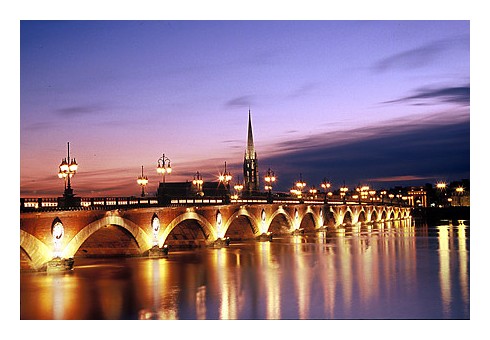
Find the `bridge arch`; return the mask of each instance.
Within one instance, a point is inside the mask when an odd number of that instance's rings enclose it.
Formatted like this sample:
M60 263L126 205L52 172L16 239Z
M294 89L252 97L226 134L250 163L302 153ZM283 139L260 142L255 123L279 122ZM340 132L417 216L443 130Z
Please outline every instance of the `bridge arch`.
M53 255L53 249L51 249L47 246L41 241L34 236L20 229L20 248L26 253L29 258L31 267L37 270L41 268L44 264L52 259Z
M268 225L267 230L272 233L281 234L289 233L293 226L293 221L283 208L279 208L270 216Z
M312 231L316 229L317 227L316 219L314 214L312 211L308 211L302 216L299 228L304 230L305 231Z
M357 222L362 223L366 223L367 219L366 214L364 210L361 210L359 213L358 217Z
M113 225L121 227L127 230L134 238L141 252L144 252L152 247L152 237L148 235L145 231L133 222L126 219L118 215L109 214L100 219L89 224L81 229L72 239L64 249L61 255L66 258L73 257L82 244L92 235L100 229L108 225Z
M343 217L341 223L342 224L348 224L346 225L352 224L352 215L353 215L350 209L346 209L345 214L344 212Z
M160 247L164 244L167 238L175 227L176 227L183 222L190 220L196 221L202 229L206 242L212 242L218 238L218 232L214 226L204 217L192 211L188 211L180 215L175 218L167 225L162 234L159 238L158 242Z
M237 212L229 218L226 224L223 232L223 236L228 237L233 240L237 240L250 239L254 238L259 231L253 218L247 213Z

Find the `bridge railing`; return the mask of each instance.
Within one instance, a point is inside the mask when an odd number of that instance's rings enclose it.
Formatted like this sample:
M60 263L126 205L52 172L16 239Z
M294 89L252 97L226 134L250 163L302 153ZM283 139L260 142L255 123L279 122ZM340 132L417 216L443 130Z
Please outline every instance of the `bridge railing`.
M352 205L360 205L374 204L387 205L410 206L406 204L387 202L380 202L336 199L334 198L327 201L320 199L303 199L283 197L275 197L271 200L266 197L253 197L233 199L222 197L185 197L173 198L163 201L157 197L132 197L94 197L90 198L86 197L76 198L76 203L71 205L66 203L62 197L54 198L20 198L20 208L21 212L52 210L78 210L101 209L130 208L160 206L177 206L200 205L244 204L265 204L269 203L280 204L303 204L318 205L327 203L330 205L339 205L343 204Z

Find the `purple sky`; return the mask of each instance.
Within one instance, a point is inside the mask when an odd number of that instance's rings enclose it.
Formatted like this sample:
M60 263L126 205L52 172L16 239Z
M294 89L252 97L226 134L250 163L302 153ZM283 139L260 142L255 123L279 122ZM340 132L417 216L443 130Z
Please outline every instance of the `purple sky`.
M194 173L199 170L206 181L214 181L226 161L234 177L243 179L241 168L246 144L248 111L250 107L261 178L270 166L279 178L277 190L288 191L301 172L307 184L317 186L325 176L338 188L344 182L351 187L361 183L378 188L456 180L470 177L470 21L21 21L20 29L20 197L60 196L64 185L57 176L58 164L66 155L66 142L80 166L72 182L76 195L85 196L138 195L141 191L135 181L143 165L150 182L147 190L154 193L161 178L154 169L163 152L171 159L173 171L166 181L190 181Z

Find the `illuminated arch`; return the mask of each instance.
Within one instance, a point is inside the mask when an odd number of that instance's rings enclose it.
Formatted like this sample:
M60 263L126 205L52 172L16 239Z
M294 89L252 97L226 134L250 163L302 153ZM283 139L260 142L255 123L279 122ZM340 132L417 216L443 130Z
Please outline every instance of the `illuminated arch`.
M312 210L307 210L302 216L300 221L299 224L300 228L309 216L313 222L313 228L314 230L318 228L317 226L318 222L318 218Z
M366 212L365 212L364 209L360 210L357 216L357 222L364 223L366 223L368 220Z
M259 225L260 225L257 221L255 217L250 214L245 208L241 208L232 215L229 217L224 226L223 235L225 235L234 219L235 219L241 216L247 217L247 218L251 225L252 232L256 235L260 234L260 230Z
M115 225L123 228L130 232L136 241L137 244L140 249L140 252L144 252L152 247L152 236L148 235L145 231L133 222L116 215L109 215L89 224L79 231L68 244L63 251L63 257L67 258L69 257L73 257L76 252L85 241L98 230L108 225Z
M216 240L218 238L217 231L213 226L207 219L200 215L194 212L187 212L178 216L170 222L164 230L162 234L159 238L159 247L163 246L164 243L168 236L175 227L184 221L189 220L196 220L203 229L207 242L211 242ZM209 240L209 236L211 236L211 240Z
M282 207L280 208L278 208L270 217L267 223L267 231L270 231L270 228L272 223L276 217L280 215L284 217L285 217L286 220L288 224L288 229L290 230L292 229L294 224L292 219Z
M34 236L20 229L20 246L27 254L31 261L32 267L35 269L40 269L44 264L52 259L53 251L41 241Z

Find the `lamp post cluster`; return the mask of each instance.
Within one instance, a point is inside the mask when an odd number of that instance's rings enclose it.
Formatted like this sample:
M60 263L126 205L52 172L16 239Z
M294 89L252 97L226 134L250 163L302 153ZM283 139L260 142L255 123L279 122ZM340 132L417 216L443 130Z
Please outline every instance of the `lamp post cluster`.
M162 183L165 183L165 176L166 174L170 174L172 171L171 165L170 163L170 159L163 154L161 158L158 159L157 164L157 173L161 174L162 176Z
M266 186L265 184L265 189L268 193L268 201L271 202L272 202L272 193L273 185L276 181L276 177L274 171L272 171L269 167L268 169L265 178Z
M238 179L235 185L234 184L235 193L233 197L234 199L238 199L240 195L242 190L243 190L243 185L240 181L239 176Z
M143 170L143 164L141 167L141 175L137 178L137 182L141 187L142 188L141 197L144 197L145 195L145 188L149 181L148 182L148 177L144 175Z
M63 158L59 166L58 176L60 179L64 179L64 195L65 199L73 198L74 194L73 195L73 190L71 187L71 179L76 173L78 169L78 165L75 159L76 158L70 159L70 147L68 141L67 146L68 149L67 158Z
M202 176L199 171L197 171L192 182L192 183L196 188L196 194L203 197L204 193L202 190L203 185L203 181Z

